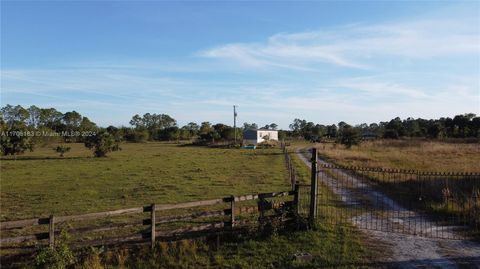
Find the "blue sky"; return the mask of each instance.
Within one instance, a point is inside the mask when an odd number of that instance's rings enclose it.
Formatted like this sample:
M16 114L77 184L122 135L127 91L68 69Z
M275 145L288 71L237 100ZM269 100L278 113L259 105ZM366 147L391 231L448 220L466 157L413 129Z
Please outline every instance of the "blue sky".
M336 1L281 2L273 1L228 1L7 1L1 0L1 105L14 104L54 107L62 111L76 110L101 125L127 125L132 115L147 113L166 113L177 119L180 125L193 121L231 124L232 105L238 105L239 122L255 122L261 125L274 122L286 129L295 117L326 124L345 121L353 124L384 121L399 116L403 118L410 117L436 118L472 112L480 115L480 1Z

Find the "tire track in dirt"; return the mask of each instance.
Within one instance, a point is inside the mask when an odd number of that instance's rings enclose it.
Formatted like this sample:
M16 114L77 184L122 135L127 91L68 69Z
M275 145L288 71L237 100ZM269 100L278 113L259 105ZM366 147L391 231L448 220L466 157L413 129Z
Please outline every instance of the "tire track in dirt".
M356 188L339 186L333 178L321 171L319 178L334 193L339 196L344 203L348 204L363 203L354 190L361 187L361 193L368 198L374 206L387 211L393 211L397 214L378 214L364 213L349 220L355 225L363 230L370 240L388 248L391 254L387 257L379 257L375 262L391 264L395 267L402 268L480 268L480 244L466 240L458 240L436 239L416 236L416 234L426 235L440 231L444 233L455 233L446 227L441 227L430 222L415 212L404 208L382 193L377 191L353 176L342 171L338 171L348 177ZM307 151L297 149L295 154L310 168L310 162L304 155ZM384 227L397 227L396 232L388 232ZM450 238L461 238L457 234L451 234ZM318 159L320 164L328 164L325 160ZM410 223L420 223L412 227ZM409 223L408 228L404 224ZM401 231L406 233L397 233Z

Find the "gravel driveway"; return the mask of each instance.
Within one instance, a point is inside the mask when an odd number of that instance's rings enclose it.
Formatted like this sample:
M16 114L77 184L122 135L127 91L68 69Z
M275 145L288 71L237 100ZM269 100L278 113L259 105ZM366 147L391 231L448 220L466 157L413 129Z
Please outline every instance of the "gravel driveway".
M391 254L384 257L378 257L374 262L390 264L394 267L399 268L480 268L480 244L465 239L457 240L438 239L416 236L416 234L426 235L440 231L444 233L452 233L449 238L461 238L453 231L444 226L438 226L434 223L430 222L415 212L404 208L384 194L377 191L353 176L347 175L354 188L361 188L363 196L361 200L351 186L347 187L337 184L336 180L323 172L320 172L319 179L346 204L362 203L366 196L374 206L381 208L385 212L394 210L395 214L374 214L367 212L353 216L350 221L364 232L371 241L389 250L385 252ZM297 149L296 154L307 166L311 167L310 162L304 154L308 151ZM403 233L385 231L384 227L394 227ZM319 159L319 164L329 164L323 160ZM411 223L419 223L419 225L411 225Z

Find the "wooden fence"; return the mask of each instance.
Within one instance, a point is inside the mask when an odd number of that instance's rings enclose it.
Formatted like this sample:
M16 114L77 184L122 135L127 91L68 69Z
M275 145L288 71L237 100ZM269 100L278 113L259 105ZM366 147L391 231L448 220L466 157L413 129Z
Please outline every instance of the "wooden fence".
M139 207L67 216L59 216L51 215L47 217L0 222L0 238L1 264L5 265L5 260L15 260L16 256L34 253L38 247L48 247L54 249L62 231L66 231L70 238L69 244L72 249L87 247L138 243L143 244L149 243L152 247L160 240L172 240L198 236L217 235L253 224L265 224L269 219L281 217L281 221L292 220L298 221L300 205L300 192L295 169L285 143L281 143L285 158L291 190L286 191L223 197L223 198L173 204L152 204ZM176 213L168 212L174 210Z
M100 232L104 238L71 243L71 248L79 248L88 246L111 245L134 242L141 243L150 243L153 248L156 241L165 238L182 238L189 235L207 235L213 233L221 233L225 231L231 231L235 228L244 226L252 222L261 222L271 217L282 215L283 220L287 219L286 212L292 220L295 216L295 204L298 199L298 191L285 191L235 196L231 196L217 199L171 204L152 204L147 206L70 216L56 216L52 215L46 218L39 218L4 222L0 223L2 256L7 256L4 249L30 249L31 253L38 245L55 247L56 239L60 232L58 225L64 223L72 223L90 221L108 220L113 217L143 214L148 214L146 218L126 221L112 225L88 227L67 230L68 234L75 238L82 234ZM182 223L202 218L211 220L204 221L201 225L183 227ZM169 210L190 210L189 213L171 215L157 215L157 213L164 213ZM141 231L131 234L122 233L122 229L134 227L141 227ZM174 223L180 223L180 227L166 230L157 228ZM4 237L5 233L14 231L23 235L17 236ZM105 232L113 231L118 234L123 236L105 237ZM252 213L259 213L258 219L247 218ZM41 227L44 232L27 233L34 227L37 232ZM203 210L203 208L211 206L217 207L216 210ZM242 206L242 202L249 202L250 206ZM294 198L289 200L288 196ZM268 210L271 214L267 214Z

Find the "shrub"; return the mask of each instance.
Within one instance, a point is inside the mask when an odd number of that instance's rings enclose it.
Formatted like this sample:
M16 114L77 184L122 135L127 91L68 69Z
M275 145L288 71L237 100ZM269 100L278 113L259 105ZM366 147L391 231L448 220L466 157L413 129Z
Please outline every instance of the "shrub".
M93 135L86 138L84 143L87 148L94 150L94 155L97 157L106 157L107 152L117 151L121 149L119 146L119 142L115 140L114 136L105 130L100 130L102 131L97 132Z
M398 139L399 137L399 135L397 131L392 129L388 129L384 131L383 138L390 139Z
M355 128L348 126L343 128L341 134L339 138L339 142L344 145L347 147L345 148L350 148L354 145L356 145L360 143L360 136L359 132L360 131Z
M55 152L59 153L60 157L64 157L64 154L69 151L70 151L71 148L64 145L58 145L57 147L52 150L57 151Z
M76 258L74 254L70 249L67 243L68 239L68 235L65 230L62 230L60 235L57 240L55 247L51 249L47 246L40 249L35 257L35 265L41 268L52 269L63 269L68 267L76 262Z
M150 138L148 130L144 129L142 130L138 129L129 129L125 132L124 136L126 141L131 142L146 142Z

